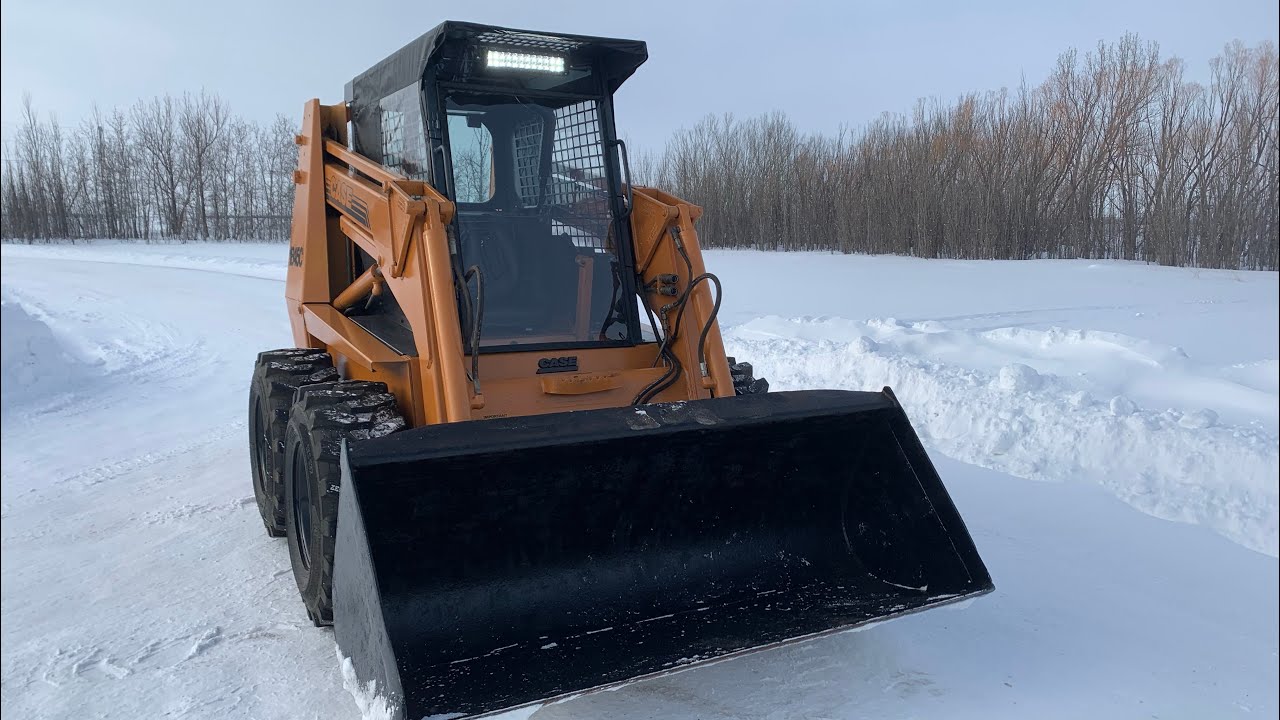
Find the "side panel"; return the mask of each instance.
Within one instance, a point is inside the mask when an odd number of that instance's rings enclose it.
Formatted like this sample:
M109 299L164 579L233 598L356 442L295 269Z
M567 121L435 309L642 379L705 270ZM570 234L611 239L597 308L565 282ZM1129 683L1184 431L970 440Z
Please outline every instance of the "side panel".
M315 98L305 104L301 132L295 139L298 145L298 167L294 174L295 192L285 293L291 317L295 343L299 347L314 346L314 342L304 334L304 327L299 316L301 303L329 302L340 288L334 288L330 269L337 269L331 262L330 232L324 188L324 143L326 138L345 139L346 106L323 106Z

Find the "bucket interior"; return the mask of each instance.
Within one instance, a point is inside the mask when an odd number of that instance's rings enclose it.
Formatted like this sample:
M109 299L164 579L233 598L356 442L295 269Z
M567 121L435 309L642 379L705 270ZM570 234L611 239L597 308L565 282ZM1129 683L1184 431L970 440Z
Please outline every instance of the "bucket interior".
M337 638L363 680L376 679L408 716L483 713L677 668L707 659L898 615L991 589L990 579L962 522L900 407L887 394L813 391L459 424L420 429L357 445L346 458L334 587Z

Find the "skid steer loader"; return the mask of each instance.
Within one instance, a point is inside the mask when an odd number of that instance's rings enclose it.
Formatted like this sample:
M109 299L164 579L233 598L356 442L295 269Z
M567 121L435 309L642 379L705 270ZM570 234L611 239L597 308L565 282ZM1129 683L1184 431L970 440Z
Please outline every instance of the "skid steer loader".
M992 582L960 517L892 392L804 391L770 393L748 364L726 357L716 319L723 288L705 267L695 226L701 209L658 189L632 185L624 145L615 135L613 94L647 57L645 43L447 22L349 82L342 105L305 104L285 295L296 348L260 353L249 392L251 462L257 503L269 535L285 536L306 611L318 626L332 624L342 653L400 717L481 715L909 613L990 591Z

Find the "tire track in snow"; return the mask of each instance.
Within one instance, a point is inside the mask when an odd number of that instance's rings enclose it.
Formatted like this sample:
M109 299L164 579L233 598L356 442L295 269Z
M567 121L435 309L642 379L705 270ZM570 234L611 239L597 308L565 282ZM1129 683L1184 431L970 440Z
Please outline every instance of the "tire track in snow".
M259 272L230 267L176 267L182 260L132 262L13 252L4 247L5 282L91 358L102 357L90 385L76 390L70 402L54 407L23 406L15 427L6 416L4 483L5 606L3 715L66 717L324 717L349 708L329 655L332 637L314 629L301 610L283 544L266 539L252 499L245 445L242 387L256 349L287 341L286 324L265 322L259 308L278 307L284 258Z

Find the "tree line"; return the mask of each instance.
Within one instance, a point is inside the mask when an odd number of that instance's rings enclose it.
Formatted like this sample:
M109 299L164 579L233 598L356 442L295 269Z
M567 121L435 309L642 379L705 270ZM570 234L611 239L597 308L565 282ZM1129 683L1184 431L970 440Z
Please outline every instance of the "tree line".
M111 238L132 239L270 240L287 238L293 197L292 175L297 163L294 121L279 115L272 123L258 124L233 115L221 97L204 93L177 98L166 95L107 113L96 111L76 127L63 127L53 117L41 118L27 96L16 132L4 144L0 174L0 237L23 240Z
M632 157L637 181L658 185L707 208L699 224L701 241L711 247L887 253L949 258L1118 258L1184 266L1256 269L1280 268L1280 159L1276 48L1268 43L1251 48L1235 42L1211 62L1208 83L1188 82L1180 59L1162 59L1155 44L1127 36L1082 55L1073 49L1062 54L1046 81L1037 86L964 95L952 102L922 100L909 116L886 114L863 129L832 134L803 134L780 112L744 120L716 115L674 135L662 151ZM94 115L70 130L37 115L29 100L0 167L0 237L20 239L89 238L279 239L287 237L295 161L294 120L282 116L264 126L233 116L221 98L204 94L143 100L129 109Z
M636 174L706 208L698 228L705 246L902 254L934 258L1116 258L1185 266L1256 269L1278 269L1277 54L1270 43L1251 48L1233 42L1212 63L1207 85L1186 81L1181 60L1160 58L1157 46L1130 35L1082 56L1074 50L1062 54L1049 77L1040 86L961 96L956 102L921 101L910 117L886 115L858 133L803 135L781 112L745 120L715 115L674 136L661 153L635 158Z

